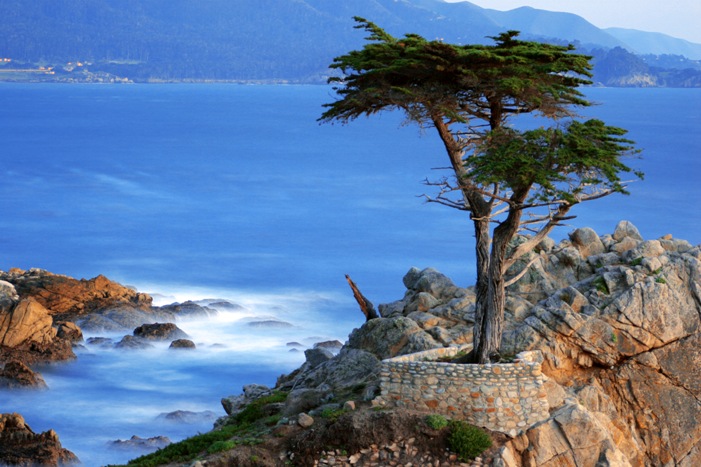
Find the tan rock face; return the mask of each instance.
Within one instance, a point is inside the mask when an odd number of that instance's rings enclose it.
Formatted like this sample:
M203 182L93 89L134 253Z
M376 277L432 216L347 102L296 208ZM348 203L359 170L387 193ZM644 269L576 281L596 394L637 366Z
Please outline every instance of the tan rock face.
M26 299L21 301L12 310L0 313L0 345L8 347L16 347L25 343L36 343L46 345L50 344L56 336L56 331L52 326L53 320L48 311L39 303L33 300Z
M116 283L101 275L89 280L83 279L79 280L37 269L27 271L13 270L9 272L0 272L0 279L12 283L21 297L32 297L39 302L54 315L68 318L83 315L100 309L126 307L147 310L151 307L152 298L146 294L140 293Z
M669 465L695 467L701 464L701 247L667 236L658 240L644 240L630 222L622 221L612 235L597 236L589 229L580 229L557 245L547 241L509 270L508 277L516 277L527 264L529 268L508 290L502 356L526 350L540 350L544 356L543 371L551 380L546 383L552 418L527 429L503 447L501 462L508 467L557 466L646 466ZM474 322L473 296L464 289L440 288L448 281L436 280L436 286L426 285L439 274L413 270L408 275L405 299L379 307L385 317L402 317L414 321L417 326L407 324L393 341L405 343L417 327L431 334L442 345L454 345L455 341L448 339L451 328L470 327ZM376 338L364 346L371 350Z

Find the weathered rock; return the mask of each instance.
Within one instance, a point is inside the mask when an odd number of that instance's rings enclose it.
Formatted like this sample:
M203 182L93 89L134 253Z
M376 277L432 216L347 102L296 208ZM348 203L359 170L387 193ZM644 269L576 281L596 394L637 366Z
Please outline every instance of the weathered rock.
M374 354L381 359L412 353L442 346L431 335L426 332L413 320L405 317L397 317L395 318L379 318L368 321L360 328L353 330L349 337L348 346L350 348L365 350Z
M297 423L303 428L307 428L311 427L314 423L314 418L305 413L300 413L297 418Z
M583 258L604 253L605 247L599 237L593 229L589 228L579 228L569 234L572 243L579 249L580 254Z
M57 332L57 336L61 338L69 341L74 343L78 343L83 341L83 335L82 331L79 326L74 323L70 322L65 322L58 325Z
M4 280L0 280L0 312L8 311L14 307L19 300L19 296L16 291L15 287L10 283Z
M188 339L176 339L170 343L169 348L174 349L195 349L196 347L195 343L192 341Z
M152 324L144 324L140 326L133 331L133 336L143 339L158 341L181 339L185 339L189 337L186 333L179 328L173 323L154 323Z
M424 292L435 298L439 298L443 299L450 298L454 298L454 295L458 288L455 285L449 278L436 270L432 268L428 268L421 270L417 268L411 268L403 278L403 282L407 289L416 293Z
M330 351L324 348L305 349L305 354L306 362L310 368L315 368L321 364L330 360L334 357L334 354Z
M8 347L17 347L26 343L35 343L45 345L50 344L56 336L56 331L52 326L53 320L49 313L39 302L29 299L25 299L20 301L12 310L0 313L0 345Z
M21 388L45 389L49 388L40 374L33 371L23 363L18 361L8 361L0 371L0 388L14 389Z
M26 423L21 415L14 413L0 415L0 465L39 466L58 466L76 464L80 462L73 453L62 447L57 434L52 430L39 434L34 433Z
M623 220L616 225L613 235L613 240L620 241L626 237L632 239L642 241L643 239L638 230L636 226L629 221Z

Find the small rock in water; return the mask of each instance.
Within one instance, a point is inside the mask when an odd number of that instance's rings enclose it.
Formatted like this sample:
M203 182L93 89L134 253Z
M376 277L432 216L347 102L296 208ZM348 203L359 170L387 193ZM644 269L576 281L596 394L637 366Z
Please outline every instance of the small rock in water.
M121 341L115 344L115 348L122 349L142 349L151 348L154 346L135 336L128 335L123 337Z
M136 328L133 332L133 335L144 339L160 341L178 339L184 339L189 337L186 333L179 328L173 323L154 323L152 324L145 324Z
M344 344L337 340L327 340L329 341L318 342L314 344L313 348L322 348L327 349L332 351L336 350L340 350L343 346L343 345Z
M171 440L164 436L159 436L148 438L144 438L134 435L128 440L119 440L113 441L108 444L109 447L115 449L132 450L137 449L143 451L154 451L165 447L171 444Z
M196 347L195 343L192 341L188 339L179 339L172 341L169 347L169 348L174 349L195 349Z
M289 323L284 321L274 320L262 320L260 321L252 321L246 324L249 326L258 328L260 327L271 328L289 328L294 326Z
M110 347L114 344L113 343L112 339L104 337L91 337L86 340L87 345L93 345L103 347Z
M33 371L23 363L19 361L8 361L0 371L0 388L6 388L10 389L19 388L24 388L47 389L48 387L41 375Z
M156 419L160 421L165 421L170 423L189 424L194 423L213 422L219 417L215 412L211 411L194 412L178 410L173 412L159 414Z

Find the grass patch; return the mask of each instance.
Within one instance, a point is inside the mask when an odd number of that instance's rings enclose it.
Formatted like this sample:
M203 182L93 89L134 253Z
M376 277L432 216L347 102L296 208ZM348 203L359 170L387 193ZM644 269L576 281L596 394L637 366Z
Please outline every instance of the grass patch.
M226 426L223 429L197 435L176 443L171 444L153 453L139 457L128 462L127 466L146 467L153 467L174 462L186 462L191 460L204 453L221 451L211 451L211 449L219 449L226 443L231 446L225 449L230 449L236 446L232 438L238 434L242 428L237 426Z
M440 430L446 427L449 423L447 419L443 416L438 414L433 414L426 416L425 421L426 425L435 430Z
M492 441L488 434L479 428L462 421L452 421L449 423L451 432L448 438L448 443L451 450L456 453L462 462L468 462L481 454L487 449L492 446Z
M270 395L259 398L247 405L243 410L232 417L234 424L251 424L268 416L264 413L263 409L266 405L284 402L287 398L287 392L276 391Z

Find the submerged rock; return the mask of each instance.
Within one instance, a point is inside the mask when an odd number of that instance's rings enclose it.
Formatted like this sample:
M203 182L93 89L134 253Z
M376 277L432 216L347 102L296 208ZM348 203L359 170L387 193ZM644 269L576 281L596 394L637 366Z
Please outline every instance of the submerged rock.
M173 412L159 414L156 418L156 420L170 423L183 424L190 424L208 422L213 422L219 417L215 412L211 411L194 412L190 411L177 410Z
M133 331L133 336L143 339L158 341L181 339L185 339L189 337L186 333L179 328L173 323L154 323L152 324L145 324L138 327Z
M172 443L168 437L163 436L159 436L148 438L142 438L134 434L129 440L116 440L109 443L108 445L111 449L130 450L137 450L145 452L152 452L165 447Z

